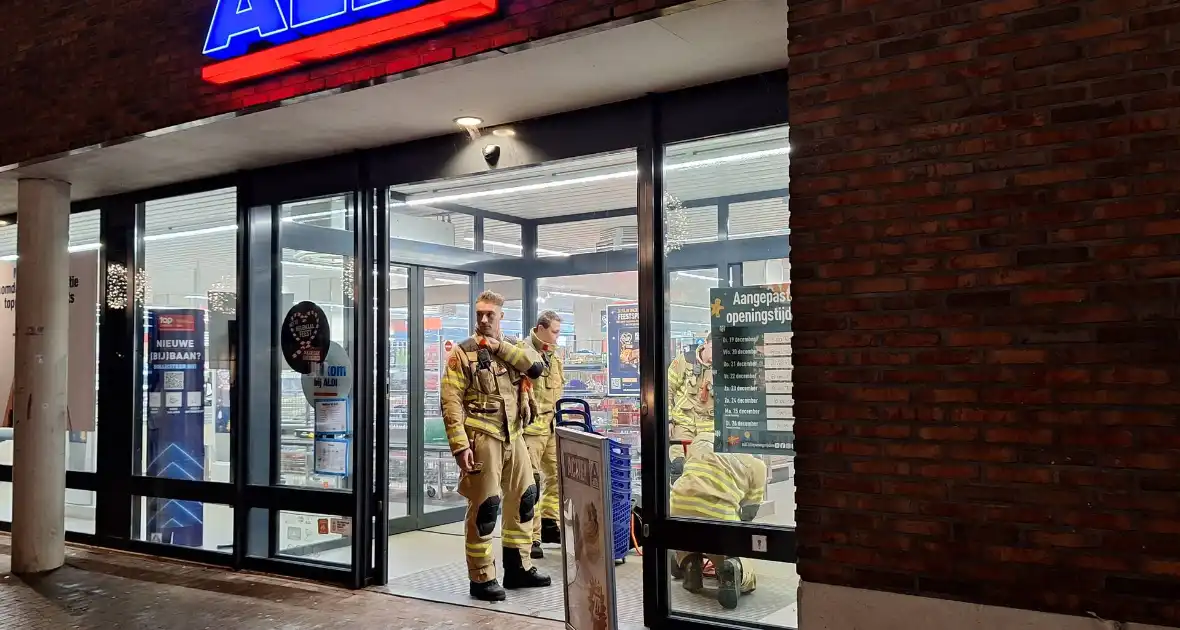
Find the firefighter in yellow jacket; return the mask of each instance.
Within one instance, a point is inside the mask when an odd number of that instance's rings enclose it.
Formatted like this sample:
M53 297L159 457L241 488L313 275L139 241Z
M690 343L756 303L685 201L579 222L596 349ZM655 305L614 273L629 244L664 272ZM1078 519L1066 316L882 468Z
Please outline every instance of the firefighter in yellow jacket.
M561 543L561 533L558 518L557 460L555 426L555 404L562 397L565 383L562 359L555 354L557 340L560 333L562 320L556 312L548 310L539 314L537 322L528 340L521 342L541 354L545 368L543 375L534 381L533 391L537 407L537 417L524 431L537 486L540 490L539 509L533 520L532 558L544 558L541 543Z
M712 443L714 439L714 407L712 353L712 341L707 336L701 345L676 357L668 368L669 437L670 441L669 463L673 480L683 468L687 444L702 440Z
M753 520L765 497L767 481L767 465L752 454L714 453L712 442L702 440L691 444L682 474L673 485L670 495L670 515L675 516L732 522ZM736 608L741 595L751 592L756 588L756 580L752 566L743 563L740 558L695 553L677 552L674 557L673 577L683 578L683 588L698 594L703 591L703 558L707 557L714 565L718 582L717 598L720 604L727 609Z
M531 564L532 523L538 494L523 433L531 418L531 380L541 377L545 366L535 352L502 338L500 327L504 298L487 290L480 295L476 304L477 334L458 344L449 355L441 392L443 418L450 446L461 473L458 492L468 500L465 522L465 546L471 596L486 601L504 601L507 589L549 586L552 580ZM492 533L502 512L503 586L498 582L492 546Z

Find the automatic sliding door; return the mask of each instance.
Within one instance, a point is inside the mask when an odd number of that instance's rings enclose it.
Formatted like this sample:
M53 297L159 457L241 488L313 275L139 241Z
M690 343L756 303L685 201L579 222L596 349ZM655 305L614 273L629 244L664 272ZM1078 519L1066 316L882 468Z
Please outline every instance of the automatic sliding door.
M387 518L394 520L411 515L411 471L413 461L410 450L410 424L412 416L411 379L410 308L411 276L409 267L393 265L389 266L389 378L388 456L389 473Z
M472 279L470 275L424 269L421 318L423 334L423 417L421 437L423 476L421 480L423 513L441 513L432 515L430 522L450 522L462 519L466 501L456 492L458 481L458 469L451 454L442 417L440 397L442 377L447 354L452 346L459 343L471 334Z

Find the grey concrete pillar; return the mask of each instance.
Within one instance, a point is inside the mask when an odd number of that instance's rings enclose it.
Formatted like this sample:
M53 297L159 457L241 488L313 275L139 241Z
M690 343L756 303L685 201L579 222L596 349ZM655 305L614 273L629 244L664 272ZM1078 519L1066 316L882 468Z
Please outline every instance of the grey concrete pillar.
M68 307L70 186L67 182L39 179L20 180L18 190L18 241L15 367L12 551L12 571L18 574L56 570L64 564L64 514L67 414Z

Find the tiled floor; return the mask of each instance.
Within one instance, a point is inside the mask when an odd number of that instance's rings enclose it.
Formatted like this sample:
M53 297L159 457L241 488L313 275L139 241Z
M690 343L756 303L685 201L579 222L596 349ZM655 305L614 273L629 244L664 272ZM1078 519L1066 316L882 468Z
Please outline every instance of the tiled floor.
M348 591L304 582L170 562L114 552L70 547L65 568L36 578L19 578L10 574L9 538L0 536L0 627L27 630L105 629L216 630L407 629L479 629L510 626L515 630L560 629L560 623L485 610L412 600L370 591Z
M465 606L472 606L536 617L559 620L564 618L560 548L547 548L547 558L536 563L554 578L554 587L511 592L507 601L492 604L475 601L467 593L468 583L463 561L463 523L451 524L392 536L389 540L389 584L377 589L401 596ZM746 560L758 572L758 590L744 598L736 611L728 611L720 607L711 591L701 595L690 594L674 582L670 592L672 609L676 612L715 618L734 619L790 629L798 626L797 591L799 580L793 564ZM618 620L624 630L642 628L643 598L642 558L632 555L624 565L617 566L615 574ZM771 484L767 497L773 501L774 512L760 515L758 521L768 525L794 525L795 508L793 482ZM350 560L351 549L343 548L314 554L316 559L347 564ZM494 535L499 538L498 525Z

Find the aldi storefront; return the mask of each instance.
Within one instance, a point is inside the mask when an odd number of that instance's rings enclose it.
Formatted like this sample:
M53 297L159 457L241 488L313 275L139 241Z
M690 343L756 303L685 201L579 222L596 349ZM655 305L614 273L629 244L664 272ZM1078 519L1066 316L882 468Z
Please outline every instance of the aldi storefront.
M449 355L475 328L480 293L499 295L505 335L527 337L545 314L564 395L586 401L595 430L619 442L619 489L635 503L634 519L621 521L613 600L621 627L889 628L1177 626L1180 435L1178 212L1177 8L1165 0L930 0L204 0L196 2L17 4L0 26L0 366L0 522L13 531L13 567L39 571L60 565L61 522L70 541L564 620L561 551L547 543L528 556L556 585L510 591L502 603L472 599L465 559L485 550L465 539L458 470L441 409ZM494 529L492 548L524 542L520 532Z
M797 626L789 301L787 88L784 2L702 2L669 7L483 0L210 4L200 12L209 29L189 44L204 54L184 74L199 77L198 100L235 110L67 155L22 162L11 170L26 188L67 181L73 200L68 230L72 257L93 262L75 277L82 311L97 306L97 323L70 316L71 338L95 341L96 357L69 348L69 390L97 391L97 401L68 401L65 516L70 540L448 602L564 619L561 549L546 543L534 564L556 578L553 587L510 592L506 602L490 604L470 598L462 532L466 507L439 406L447 355L474 330L475 298L487 289L504 297L504 334L527 338L543 311L559 317L555 354L564 364L564 396L586 401L595 430L626 446L635 519L622 525L614 597L621 627L660 626L674 619L788 627ZM681 475L688 442L669 438L674 416L712 424L717 391L736 391L733 427L716 440L720 451L747 454L762 467L751 520L729 522L727 513L670 515L673 481ZM706 563L704 591L689 592L669 563L687 553L739 559L758 586L734 609L719 602L712 563ZM755 354L754 343L718 342L729 312L769 345L765 379L751 361L714 377L711 356ZM16 239L26 215L20 207L0 233L10 266L26 258ZM768 290L783 301L775 309L744 300ZM749 35L739 42L710 29L721 22ZM7 451L8 478L20 477L21 463ZM21 503L9 494L6 508L18 522ZM166 108L173 95L149 99Z

